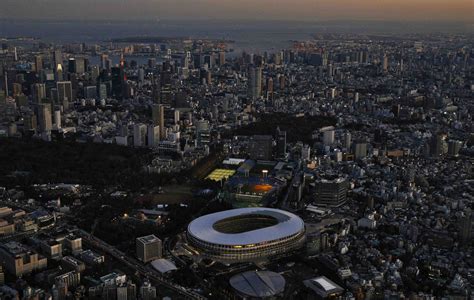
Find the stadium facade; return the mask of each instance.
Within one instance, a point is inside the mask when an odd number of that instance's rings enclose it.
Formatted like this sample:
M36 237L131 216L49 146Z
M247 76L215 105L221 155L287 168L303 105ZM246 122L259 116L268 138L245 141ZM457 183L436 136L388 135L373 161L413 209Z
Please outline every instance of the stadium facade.
M216 261L227 263L243 262L264 260L269 257L282 255L302 247L305 241L305 226L303 220L294 214L281 210L269 208L241 208L224 211L203 216L194 220L188 225L187 238L190 245L197 250L202 257Z

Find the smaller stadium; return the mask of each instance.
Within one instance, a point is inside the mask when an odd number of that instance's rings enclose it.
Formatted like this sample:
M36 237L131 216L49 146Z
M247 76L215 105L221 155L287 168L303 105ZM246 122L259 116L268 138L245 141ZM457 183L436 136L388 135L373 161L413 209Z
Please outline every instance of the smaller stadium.
M206 215L196 219L188 225L187 238L188 242L199 254L203 258L226 263L253 262L266 260L270 257L282 255L302 247L305 241L305 226L303 220L290 212L269 208L239 208Z
M269 161L259 161L248 159L239 159L231 158L223 161L220 166L211 172L206 178L211 180L224 182L224 197L227 202L231 203L234 208L257 207L270 206L277 201L278 195L286 183L286 179L282 176L277 162Z

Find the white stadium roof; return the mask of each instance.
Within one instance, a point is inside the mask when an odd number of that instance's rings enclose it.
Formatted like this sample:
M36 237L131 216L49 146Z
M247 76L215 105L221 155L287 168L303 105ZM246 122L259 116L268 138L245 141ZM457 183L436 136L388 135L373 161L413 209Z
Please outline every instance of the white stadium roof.
M264 242L268 242L294 235L304 230L304 221L299 217L289 212L283 210L268 208L242 208L238 209L234 209L211 214L200 217L191 222L188 226L188 233L200 240L208 243L231 246L258 244ZM244 232L238 233L226 233L217 231L213 226L215 223L228 218L251 216L251 215L268 216L274 218L279 222L275 225Z

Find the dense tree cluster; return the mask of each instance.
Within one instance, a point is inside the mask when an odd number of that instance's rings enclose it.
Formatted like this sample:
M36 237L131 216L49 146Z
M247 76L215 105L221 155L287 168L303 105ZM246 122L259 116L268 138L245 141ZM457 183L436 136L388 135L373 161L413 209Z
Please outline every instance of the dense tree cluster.
M236 130L231 134L236 135L274 135L277 127L284 131L287 131L287 138L289 142L293 142L302 141L309 144L312 143L312 135L315 130L325 126L331 126L336 124L336 119L332 117L320 116L311 116L307 115L299 117L285 114L283 113L274 113L272 114L262 114L257 116L257 122L242 127Z

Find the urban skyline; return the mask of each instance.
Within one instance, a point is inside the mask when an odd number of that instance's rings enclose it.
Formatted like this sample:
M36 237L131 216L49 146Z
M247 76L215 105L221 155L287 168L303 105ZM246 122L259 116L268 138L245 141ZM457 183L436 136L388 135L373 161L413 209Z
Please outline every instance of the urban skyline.
M246 299L299 300L473 300L474 294L474 40L469 8L464 1L306 1L148 0L6 1L0 13L0 299L25 300L242 300ZM333 21L313 21L322 17Z

